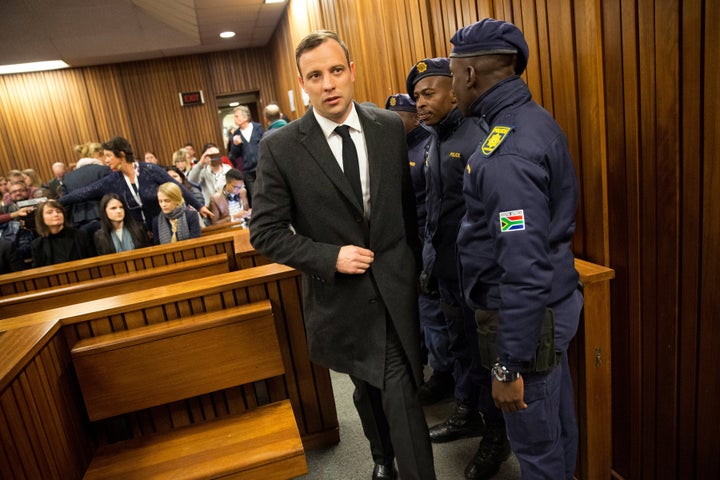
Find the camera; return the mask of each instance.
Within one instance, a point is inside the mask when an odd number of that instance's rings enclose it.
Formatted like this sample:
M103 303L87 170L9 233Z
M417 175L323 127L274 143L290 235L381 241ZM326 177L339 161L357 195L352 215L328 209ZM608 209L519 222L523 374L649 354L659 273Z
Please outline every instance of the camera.
M41 198L36 198L25 200L17 201L15 205L19 208L30 207L35 207L46 202L47 201L47 197L39 197Z

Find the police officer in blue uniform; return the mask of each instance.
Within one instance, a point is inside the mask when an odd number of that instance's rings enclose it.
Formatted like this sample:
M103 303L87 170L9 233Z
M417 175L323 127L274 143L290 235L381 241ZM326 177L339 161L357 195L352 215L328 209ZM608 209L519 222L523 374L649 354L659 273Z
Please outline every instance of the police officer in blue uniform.
M571 248L578 197L577 178L564 133L550 114L533 101L528 87L520 76L528 62L528 47L520 30L513 24L492 19L485 19L457 31L452 38L451 71L459 107L465 116L479 119L488 132L467 163L463 186L467 208L458 236L458 252L461 284L466 301L475 310L481 356L492 370L492 396L497 406L502 409L513 450L520 463L523 479L571 479L575 468L578 434L574 413L572 384L568 367L567 348L576 331L583 302Z
M437 443L450 441L465 437L482 436L477 475L468 478L484 478L497 472L501 464L510 454L502 414L491 402L489 372L480 365L474 314L462 299L458 278L456 247L458 229L465 210L462 185L466 162L484 136L476 119L465 119L456 105L448 58L429 58L417 62L408 75L406 85L409 95L415 99L418 117L423 127L431 133L426 164L426 223L423 247L423 268L421 283L426 291L437 285L448 330L450 354L453 362L456 407L447 420L430 428L430 440Z
M427 355L427 360L432 370L432 376L418 388L418 395L421 405L429 405L453 395L454 388L453 369L448 350L448 337L447 326L439 301L439 294L435 292L419 293L419 311L423 345L423 350ZM388 97L385 108L396 112L402 118L407 135L408 155L411 177L415 194L420 241L424 236L426 213L426 183L425 162L430 132L419 125L415 102L408 94L398 93Z

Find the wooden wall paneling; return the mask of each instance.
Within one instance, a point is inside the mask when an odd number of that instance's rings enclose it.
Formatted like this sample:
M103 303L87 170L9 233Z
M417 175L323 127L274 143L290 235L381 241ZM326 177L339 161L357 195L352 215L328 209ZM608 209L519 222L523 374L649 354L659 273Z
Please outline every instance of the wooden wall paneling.
M695 462L697 470L697 478L720 478L720 439L716 428L720 420L716 402L720 395L720 377L715 372L718 345L720 345L720 325L718 321L718 305L717 298L720 287L720 252L718 248L720 244L720 167L717 154L720 150L720 73L720 60L717 55L716 47L720 41L720 5L716 2L704 2L704 20L700 20L695 28L704 35L704 47L701 51L704 64L700 86L695 80L688 88L703 88L704 110L704 125L699 127L703 134L702 193L702 226L701 263L704 267L700 274L699 350L698 361L697 407L696 411L697 427Z
M627 474L629 478L638 478L642 463L641 446L642 425L640 419L644 405L641 382L632 380L642 374L642 317L641 284L642 278L641 263L643 244L638 220L641 215L641 172L640 159L642 151L642 144L640 135L641 117L640 92L641 92L640 71L641 66L637 60L640 50L637 25L639 14L634 2L622 1L621 5L623 40L623 55L621 63L624 74L624 89L626 93L624 105L625 141L625 158L620 159L626 167L626 196L627 205L616 210L616 220L627 225L627 238L619 240L617 246L627 260L627 291L617 297L620 303L624 297L628 304L615 303L619 306L613 313L613 327L622 326L628 330L627 342L628 348L627 362L625 371L613 370L613 377L622 374L628 383L626 390L621 390L616 397L619 402L626 401L629 406L631 421L626 424L615 438L621 441L626 438L630 439ZM615 316L623 305L627 305L627 310ZM613 299L618 292L612 291ZM612 427L618 426L616 421Z
M656 357L652 363L656 378L653 398L656 403L655 434L655 478L673 478L677 473L678 459L677 454L678 442L678 348L680 273L679 255L682 232L679 219L681 214L680 197L681 169L680 148L682 137L677 125L680 115L680 0L657 0L655 6L655 37L654 41L656 98L654 142L656 146L655 201L654 235L657 243L656 278L653 294L655 316L657 327L655 338ZM677 439L672 442L663 441L668 438Z
M49 155L47 151L44 157L44 162L49 169L55 161L74 156L73 147L78 143L77 138L92 138L95 134L95 128L93 120L92 106L89 101L81 70L71 70L67 72L61 71L52 71L43 73L43 78L46 83L48 95L48 101L52 107L56 123L58 124L58 140L60 149L59 156ZM51 171L42 177L44 181L50 180L53 176Z
M120 66L106 65L81 69L82 74L90 105L92 106L93 122L94 131L90 131L88 137L75 139L73 144L81 144L86 142L93 141L101 143L130 130L130 120L124 92L122 88L121 79L118 73Z
M641 193L639 230L642 247L640 273L642 281L640 287L642 336L641 341L641 357L640 372L649 371L650 373L640 377L642 405L641 415L642 433L641 441L642 467L641 476L632 478L655 478L657 474L656 465L657 428L658 416L656 397L657 375L647 367L654 364L658 356L657 332L660 327L657 307L655 303L658 273L658 259L657 232L655 228L657 221L657 167L656 109L658 93L656 89L655 36L655 8L651 2L640 2L638 10L638 39L640 68L639 72L640 86L640 139L641 143L639 188Z
M632 214L628 209L626 193L633 191L628 188L628 165L633 163L637 156L625 155L625 109L626 97L634 99L634 90L625 88L623 62L623 19L620 0L605 2L603 8L603 32L605 85L606 91L605 99L607 143L615 148L608 148L608 206L610 221L613 227L609 232L610 260L616 272L616 278L611 284L611 297L613 301L611 305L613 374L612 379L613 400L615 405L620 405L619 392L627 392L631 381L628 373L629 367L629 350L628 341L630 334L628 322L619 320L628 318L628 257L614 245L627 246L628 232L628 220ZM631 422L631 408L615 408L612 417L612 428L615 435L613 443L613 466L616 472L628 472L630 445L629 426ZM613 212L627 211L626 215L615 218ZM625 435L617 435L621 430Z
M579 207L576 218L581 228L576 229L574 241L576 254L587 260L603 265L609 263L607 193L607 161L605 121L604 90L602 55L601 4L596 0L575 0L574 7L577 79L578 104L575 108L579 116L579 149L580 157L574 157L575 168L582 187Z
M4 77L5 89L3 100L5 110L9 116L8 140L11 146L8 150L7 167L3 172L4 175L10 169L20 169L33 168L43 179L50 170L46 165L49 152L59 152L63 151L58 140L59 132L52 105L53 98L47 95L43 76L39 74L21 74Z
M697 79L702 78L703 68L702 47L703 43L702 30L696 27L703 24L702 6L697 2L688 2L682 9L680 50L681 49L682 124L698 126L684 130L682 137L682 168L681 203L682 207L681 224L682 237L680 255L680 297L679 347L678 418L678 477L683 478L700 478L696 466L697 438L697 406L699 374L697 361L700 325L700 279L699 274L702 270L701 256L702 234L702 144L703 140L702 123L703 87L699 88ZM703 472L703 477L712 479L712 472ZM720 471L715 470L714 476L720 476ZM714 458L718 457L720 452L716 452Z

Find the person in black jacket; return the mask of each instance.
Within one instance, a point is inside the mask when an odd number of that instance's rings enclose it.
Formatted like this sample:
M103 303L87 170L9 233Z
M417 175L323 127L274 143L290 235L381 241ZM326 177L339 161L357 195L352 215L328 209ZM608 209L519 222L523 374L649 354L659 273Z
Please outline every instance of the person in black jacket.
M76 229L67 225L64 208L57 200L49 200L38 207L36 211L36 230L39 236L32 243L32 267L40 267L95 256L95 249L87 233L83 230Z
M98 255L127 251L152 245L150 238L143 225L138 222L130 215L126 215L127 208L119 195L115 193L108 193L101 199L100 204L101 228L94 233L94 244Z

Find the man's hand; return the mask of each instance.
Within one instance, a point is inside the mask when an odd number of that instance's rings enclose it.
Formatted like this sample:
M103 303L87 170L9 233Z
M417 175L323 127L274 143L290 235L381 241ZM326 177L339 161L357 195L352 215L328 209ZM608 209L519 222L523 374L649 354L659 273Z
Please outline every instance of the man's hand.
M205 218L214 218L215 216L212 212L207 206L203 206L199 211L200 214Z
M239 145L242 143L242 139L241 135L234 135L232 139L234 144L235 145Z
M374 259L374 253L370 250L352 245L342 246L339 252L336 264L336 270L341 273L348 274L362 274L369 268Z
M505 413L514 412L528 408L524 401L524 383L521 375L517 380L508 383L500 382L494 378L492 380L492 395L495 405Z
M204 152L203 153L199 161L202 165L207 165L211 162L210 161L211 156L218 155L221 153L217 147L210 147Z

